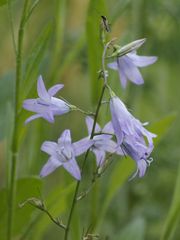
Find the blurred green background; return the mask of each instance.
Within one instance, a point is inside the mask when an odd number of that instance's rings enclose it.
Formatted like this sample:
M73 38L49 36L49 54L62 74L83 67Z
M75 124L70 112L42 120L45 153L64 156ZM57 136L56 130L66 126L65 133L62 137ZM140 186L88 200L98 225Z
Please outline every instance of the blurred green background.
M156 133L163 134L153 152L154 161L143 179L138 179L128 182L128 178L135 169L132 160L114 157L114 161L104 175L97 182L89 195L78 203L73 219L71 234L71 239L81 239L82 233L90 227L92 233L100 234L100 239L125 240L143 240L170 239L171 232L174 240L180 239L180 230L174 226L179 224L180 199L180 173L178 169L180 150L179 146L180 132L179 118L180 100L180 82L179 78L180 48L180 0L169 1L163 0L113 0L109 1L97 0L40 0L25 27L23 47L23 80L20 87L19 117L20 121L18 138L19 144L18 167L18 178L15 211L15 222L13 231L14 239L50 239L63 239L63 230L59 229L44 214L30 206L19 209L18 204L30 197L35 196L44 199L50 212L55 216L60 216L66 222L72 198L75 181L63 169L59 169L44 179L40 180L38 175L48 156L40 151L40 147L43 141L47 140L56 141L63 129L68 128L72 130L72 137L75 141L87 135L87 131L83 115L74 112L63 116L57 117L54 126L41 119L31 122L26 126L22 123L30 114L21 109L22 101L26 98L37 97L36 84L38 75L42 74L47 88L56 83L64 83L65 87L60 94L73 104L79 106L84 109L94 111L101 83L97 72L100 68L102 46L99 37L100 15L106 15L111 25L111 32L109 38L118 37L117 42L122 45L141 38L147 38L146 43L139 50L139 54L146 55L158 56L158 62L153 65L140 70L146 83L142 86L135 86L130 83L125 92L121 90L117 73L109 70L111 86L124 101L135 116L143 122L150 121L150 129ZM6 239L7 217L7 187L9 180L8 174L10 166L10 142L13 125L13 96L14 92L16 59L13 48L8 9L6 2L1 0L0 5L0 63L0 185L1 189L0 206L0 239ZM23 4L23 0L14 0L11 4L13 22L16 41ZM91 178L95 164L94 156L90 155L86 168L86 175L85 180L81 187L81 191L87 188ZM103 106L98 122L104 125L110 118L108 106ZM176 192L173 198L175 186ZM77 161L81 162L83 157Z

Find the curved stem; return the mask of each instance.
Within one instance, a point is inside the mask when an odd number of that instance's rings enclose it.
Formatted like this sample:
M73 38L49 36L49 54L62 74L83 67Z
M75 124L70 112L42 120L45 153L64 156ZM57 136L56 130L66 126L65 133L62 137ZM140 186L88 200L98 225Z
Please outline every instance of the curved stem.
M7 236L7 240L11 240L12 238L13 221L14 215L15 196L16 192L16 180L17 164L18 146L18 142L17 138L18 134L18 112L19 92L19 86L21 81L22 75L22 49L24 33L24 21L26 14L29 0L25 0L24 6L21 18L19 30L18 35L18 42L16 58L16 76L15 93L14 104L15 108L14 113L14 125L12 137L12 142L11 149L12 153L11 162L10 179L10 183L8 197L8 213Z
M104 80L104 84L107 85L107 79L108 75L106 71L105 63L106 53L109 47L115 39L113 39L107 43L104 48L104 50L102 56L102 71Z
M79 181L78 180L76 186L72 203L69 215L67 224L67 228L65 230L64 240L67 240L68 238L69 230L72 219L72 217L75 207L77 200L78 192L80 185L81 182ZM92 139L94 135L95 129L99 112L103 97L106 87L106 85L104 84L102 89L95 114L94 121L90 137L90 139ZM87 150L86 154L85 155L84 160L82 164L81 170L81 174L83 174L86 161L90 150Z

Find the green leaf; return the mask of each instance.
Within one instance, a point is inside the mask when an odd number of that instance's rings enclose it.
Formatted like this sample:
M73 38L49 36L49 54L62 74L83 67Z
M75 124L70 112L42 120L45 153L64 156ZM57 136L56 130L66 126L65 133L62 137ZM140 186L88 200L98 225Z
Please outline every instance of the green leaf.
M54 5L55 10L54 11L54 16L53 35L53 48L51 51L51 67L50 65L51 73L51 81L53 81L53 82L57 80L59 68L60 63L60 59L62 59L62 52L65 34L66 12L67 5L67 1L65 0L58 0L60 1L56 1Z
M151 124L151 125L148 129L154 133L158 135L156 136L158 137L154 138L154 143L156 144L160 143L159 142L164 136L169 129L172 124L175 120L177 115L176 113L171 113L173 114L168 115L160 120L161 121L158 121L153 124Z
M107 15L105 0L90 0L88 11L86 27L86 31L88 50L88 59L89 71L91 82L91 90L92 100L94 104L97 100L100 93L101 85L101 81L98 81L98 71L101 69L102 55L103 48L100 37L100 27L101 15Z
M173 235L175 232L176 226L177 228L177 223L180 218L180 165L179 163L178 175L177 177L175 189L172 201L170 208L165 224L161 239L162 240L167 240L172 239Z
M27 61L25 69L25 76L23 84L21 84L22 99L20 101L20 105L24 99L27 98L28 95L34 86L36 86L38 71L39 71L39 67L42 61L42 59L44 55L49 41L52 28L51 24L48 24L42 31L40 35L37 39L32 50L30 55Z
M13 236L15 236L21 232L23 228L27 225L31 218L31 215L34 210L34 209L29 207L25 208L19 208L19 203L23 202L26 199L32 196L38 196L39 194L39 189L41 189L41 180L37 178L33 177L29 178L18 179L17 183L17 190L16 194L15 211L14 216L15 222L14 220ZM5 226L7 222L7 210L8 208L7 189L2 189L0 192L0 212L1 216L0 221L0 233L1 239L6 239L6 230Z
M7 4L7 0L0 0L0 6L2 6L6 4Z
M102 220L103 222L104 216L109 205L114 197L121 188L123 185L126 180L127 182L128 177L132 174L135 169L135 162L131 159L128 156L127 158L123 158L123 159L116 163L115 167L112 172L111 175L110 181L107 184L107 190L106 195L102 204L102 207L100 213L99 220L99 224L100 224Z
M0 7L8 3L8 0L0 0ZM9 2L15 1L13 0L9 0Z
M145 238L145 230L146 226L144 218L138 217L135 219L130 223L123 229L120 232L120 233L115 236L112 240L120 240L118 239L127 240L135 240L133 239L140 240L144 240Z
M72 48L66 55L61 66L59 68L58 72L58 76L62 76L67 70L68 72L68 67L70 67L70 65L71 65L73 61L75 61L78 56L78 55L82 49L85 45L85 38L84 34L82 34L77 41L72 47Z
M0 135L0 139L2 139L7 135L7 131L12 124L12 122L11 121L11 125L8 126L8 128L6 128L7 124L7 122L10 124L12 112L11 111L9 116L9 108L12 108L13 99L14 91L14 82L13 73L11 72L9 72L0 79L0 89L3 89L3 91L1 91L0 98L0 130L1 128Z

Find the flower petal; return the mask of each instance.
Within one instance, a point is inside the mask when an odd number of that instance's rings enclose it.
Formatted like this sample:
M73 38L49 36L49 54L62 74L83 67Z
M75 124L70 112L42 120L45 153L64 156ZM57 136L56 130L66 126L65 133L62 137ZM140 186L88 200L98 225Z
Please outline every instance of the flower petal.
M63 164L59 162L56 158L50 157L46 164L44 165L40 173L40 176L43 177L44 177L50 174L51 173L57 168Z
M82 179L81 178L81 175L79 167L75 159L76 158L74 158L70 160L64 163L63 162L63 167L75 178L78 180Z
M41 75L40 75L38 79L37 86L38 96L42 99L48 101L46 100L50 100L50 96L47 91L45 87L44 82Z
M121 84L124 89L126 88L127 82L127 78L124 70L123 65L121 67L120 63L119 66L118 71ZM119 61L117 62L119 63Z
M56 153L57 145L57 143L52 141L45 141L41 146L41 150L49 154L50 155L52 155Z
M106 65L108 66L108 67L114 70L118 70L118 66L117 62L113 62Z
M41 114L43 118L47 120L48 122L53 123L54 123L54 116L52 111L48 111L44 112Z
M110 120L104 127L102 130L102 132L112 134L114 134L114 130L112 124L112 123Z
M66 131L65 129L58 140L58 143L61 144L65 145L63 144L67 143L71 143L71 134L69 129L66 129Z
M53 97L51 97L51 108L54 112L55 111L61 115L61 114L66 113L70 111L70 109L66 102L60 99Z
M88 116L87 118L86 116L86 124L88 129L88 133L90 136L93 127L94 119L92 119L92 118ZM95 130L96 133L101 131L101 129L98 123L96 123Z
M89 139L87 136L86 138L84 138L72 144L74 151L75 156L78 156L82 154L86 151L93 145L94 141Z
M23 103L23 108L25 104L25 106L32 105L33 105L37 103L37 99L26 99L28 100L24 100Z
M144 67L152 64L156 62L158 58L155 56L140 56L134 53L128 53L127 56L131 59L133 64L136 66L140 67Z
M36 114L34 115L33 115L30 117L26 119L25 124L26 124L35 119L42 117L40 114Z
M100 147L99 145L99 150L107 151L108 152L112 153L116 153L116 152L118 148L117 142L116 144L113 140L107 140L102 142L103 143Z
M119 103L116 97L112 97L114 98L111 98L110 103L110 107L112 119L112 123L115 134L117 139L118 145L122 145L121 144L123 140L124 135L122 130L122 126L120 124L118 120L118 116L119 112L120 112L118 108L119 108L118 103Z
M26 99L28 100L24 100L23 103L23 108L30 111L34 111L34 108L37 104L37 99Z
M40 114L46 111L50 111L52 109L53 111L52 106L50 110L50 104L43 100L39 98L35 99L28 99L23 102L23 108L29 111L40 113Z
M64 87L64 85L62 84L57 84L55 85L50 88L49 87L48 93L50 96L54 96L58 91Z
M105 151L100 150L96 149L94 149L92 150L96 157L96 160L97 166L102 166L104 162L105 158Z
M128 79L132 81L134 83L139 85L144 83L144 81L141 75L141 74L138 69L127 56L122 56L124 57L118 58L119 64L123 70Z
M137 161L137 165L138 169L139 177L143 177L145 174L147 168L147 164L145 160L144 159L140 159L142 160Z

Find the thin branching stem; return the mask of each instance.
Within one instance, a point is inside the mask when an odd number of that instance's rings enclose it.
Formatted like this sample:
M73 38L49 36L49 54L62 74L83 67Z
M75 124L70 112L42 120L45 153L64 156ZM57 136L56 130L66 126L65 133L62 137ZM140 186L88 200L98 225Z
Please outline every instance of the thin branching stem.
M107 87L107 77L105 65L105 60L106 54L108 47L113 43L111 42L115 40L112 40L105 45L102 56L102 67L104 82L99 99L96 110L95 114L94 119L93 125L90 137L90 139L93 139L95 131L95 129L99 112L100 108L102 104L104 94ZM78 181L77 182L71 207L68 219L67 226L66 230L65 231L64 240L68 240L68 237L70 225L72 220L72 216L74 211L77 200L78 193L80 185L80 183L82 182ZM81 174L83 175L85 164L89 154L90 150L88 149L85 155L82 165L81 170Z
M80 186L80 181L77 181L77 182L76 186L72 203L68 219L67 226L67 227L65 231L64 240L66 240L68 239L68 235L70 226L72 219L72 217L77 200L78 191ZM103 86L100 97L98 103L97 108L95 114L94 121L90 137L90 139L92 139L94 135L95 129L100 108L104 94L106 87L106 85L103 85ZM83 174L86 161L89 154L90 150L87 150L87 151L84 158L81 169L81 174Z
M49 212L49 211L45 209L41 210L48 215L48 216L51 220L53 222L59 227L65 229L66 229L66 226L62 223L59 221L59 219L54 218Z

